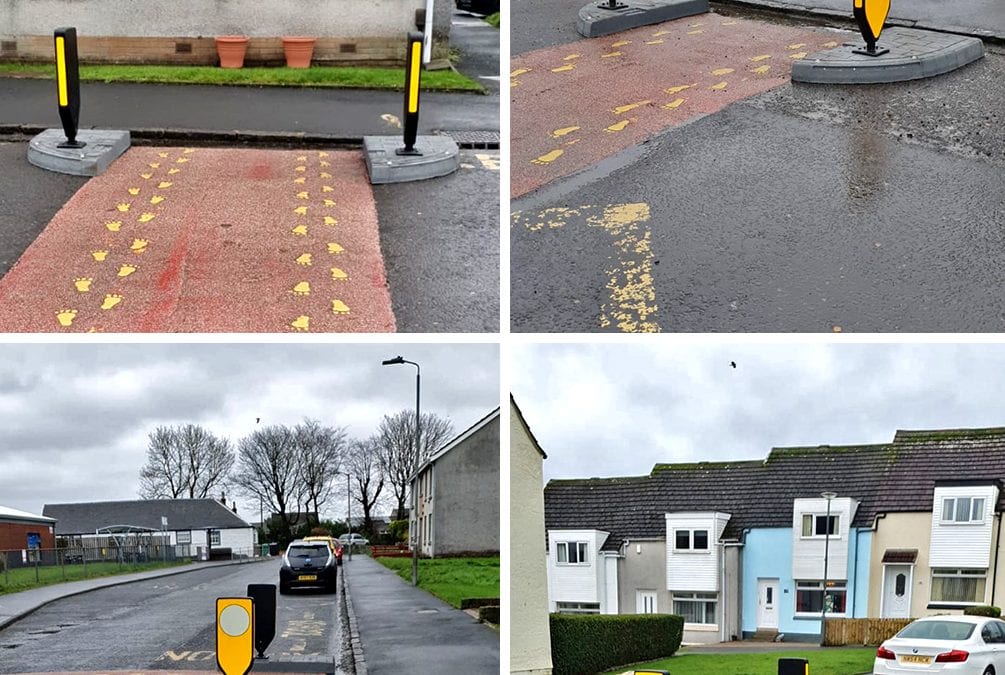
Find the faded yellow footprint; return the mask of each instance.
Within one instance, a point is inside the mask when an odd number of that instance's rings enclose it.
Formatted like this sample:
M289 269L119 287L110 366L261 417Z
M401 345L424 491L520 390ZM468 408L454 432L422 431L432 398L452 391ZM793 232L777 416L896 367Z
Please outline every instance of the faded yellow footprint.
M310 286L309 282L305 281L301 281L295 285L291 291L294 295L301 296L306 296L310 294Z
M160 162L152 162L154 163L149 163L148 166L153 169L157 169L161 166Z
M318 164L322 167L330 167L330 163L326 161L322 161Z
M531 69L527 68L523 68L512 71L509 76L512 78L531 72Z
M687 84L683 85L676 86L663 90L668 94L675 94L690 88L695 85L691 84Z
M140 175L143 179L148 180L154 175L151 173L141 173Z
M715 90L723 90L728 86L728 82L727 81L723 81L709 87L710 89Z
M164 181L163 181L158 184L158 188L161 189L166 189L170 188L173 184L172 182Z
M330 186L324 185L326 186L322 186L322 192L326 192L326 193L334 191L332 190L334 189Z
M325 158L329 156L329 153L327 152L319 151L318 156L320 158Z
M301 332L305 332L309 331L309 326L310 320L309 316L301 315L290 324L291 327L296 330Z
M605 132L611 133L618 132L626 128L630 124L630 120L623 120L605 128Z
M105 297L101 307L102 310L107 310L111 309L117 305L123 300L123 296L116 294L107 294Z
M307 167L302 165L300 166L295 167L295 171L298 172L305 172Z
M304 253L296 258L296 262L300 265L305 266L312 266L312 253Z
M90 292L90 287L93 282L93 278L75 278L74 283L76 290L80 292Z
M149 241L145 239L135 238L131 246L131 250L138 254L145 252L149 243Z
M138 269L138 266L131 264L122 264L119 269L117 275L119 277L127 277L133 273Z
M293 209L293 212L299 215L306 215L308 211L308 207L304 206L300 206Z
M78 312L76 309L61 309L56 313L56 317L59 324L64 327L70 327Z
M564 154L564 150L556 149L545 154L533 160L532 163L538 165L544 165L552 163L562 155Z
M621 106L616 107L611 111L615 114L622 114L638 108L642 106L650 104L652 102L649 100L628 104Z
M756 62L769 59L771 58L771 54L765 54L761 55L758 55L750 58L749 61Z
M307 160L306 154L301 156L296 157L296 161L301 162L306 162Z
M575 64L567 64L562 66L550 69L554 73L567 72L575 69Z
M191 154L195 152L195 149L191 148L187 148L183 150L183 154Z
M320 172L319 177L324 179L328 179L332 178L332 174L325 172Z
M138 219L140 223L146 223L152 220L156 217L156 214L148 212L144 212L146 213L141 214Z
M349 314L350 312L349 308L343 301L336 299L332 299L332 312L335 314Z
M302 224L294 227L291 231L294 234L300 236L305 236L308 232L308 227Z
M180 172L182 170L178 168L171 168L166 172L170 175L174 175Z
M609 58L614 57L623 56L623 52L619 51L603 54L600 55L601 58Z
M298 192L296 196L301 199L309 199L309 193L306 191L300 191L302 192Z
M190 161L189 158L185 157L180 157L176 159L176 163L183 164L181 163L186 163Z
M663 44L665 40L661 39L647 41L643 44L650 45L656 45Z
M106 258L109 252L108 250L94 250L90 252L92 256L95 261L104 261Z
M609 46L613 49L630 44L631 44L632 40L622 40L614 43Z
M679 107L684 103L686 99L682 98L678 98L662 106L665 109L675 109Z
M808 54L807 52L803 51L802 52L798 52L790 54L789 57L792 59L801 59L805 58Z
M715 76L721 76L735 72L733 68L720 68L712 71L711 70L711 74Z
M304 177L298 177L292 181L296 184L305 184L306 178Z
M155 195L151 197L150 202L151 205L156 205L164 201L166 197L159 195Z
M139 194L140 190L140 188L136 187L131 187L127 189L127 191L130 195L135 196Z
M701 34L705 31L702 29L698 29L696 30L688 31L687 34L690 35L696 35Z
M336 202L333 200L329 199L325 198L327 199L324 199L324 206L328 207L332 207L336 206Z
M158 155L161 158L167 158L169 154L168 152L159 152Z
M330 271L332 279L338 281L345 281L349 278L347 273L341 269L336 267L331 267Z
M581 129L578 125L553 130L550 135L554 138L559 138L567 135Z
M767 73L770 69L770 66L764 65L753 69L752 68L751 72L759 74Z
M116 206L117 210L121 212L128 212L130 208L130 204L128 203L118 203Z
M334 217L325 215L327 216L324 216L324 224L327 225L334 226L338 224L338 221Z
M120 231L122 225L121 221L109 221L105 223L106 227L109 231L116 232Z
M328 253L333 254L339 254L345 251L343 247L337 243L333 242L329 242L327 245L327 249Z

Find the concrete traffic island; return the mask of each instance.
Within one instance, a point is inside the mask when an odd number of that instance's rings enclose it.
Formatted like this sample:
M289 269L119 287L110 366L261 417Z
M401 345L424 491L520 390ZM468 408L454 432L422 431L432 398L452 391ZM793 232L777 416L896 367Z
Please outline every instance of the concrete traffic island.
M381 136L364 136L364 156L371 184L381 184L407 182L444 176L457 171L460 165L459 148L456 142L448 136L417 136L414 147L418 154L396 154L403 146L401 137Z
M868 84L900 82L937 76L960 68L984 56L984 44L979 38L901 27L893 27L883 32L882 47L890 51L879 56L872 56L855 51L861 49L860 43L846 43L838 47L816 53L792 63L791 79L795 82L834 84Z
M77 140L85 144L82 148L60 147L66 143L66 136L61 129L47 129L33 138L28 145L27 157L30 163L42 169L65 174L94 177L104 172L112 162L130 148L131 140L129 131L111 130L82 130L77 133Z
M646 25L654 24L708 12L710 8L708 0L609 0L594 0L579 10L576 27L578 33L588 38L598 37Z

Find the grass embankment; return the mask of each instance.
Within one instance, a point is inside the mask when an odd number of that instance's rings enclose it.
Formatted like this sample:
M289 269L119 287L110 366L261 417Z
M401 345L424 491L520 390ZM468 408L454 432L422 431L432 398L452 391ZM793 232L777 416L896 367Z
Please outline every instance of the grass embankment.
M810 663L810 672L814 675L853 675L871 672L876 652L875 648L836 648L817 651L756 653L724 653L680 654L671 658L633 666L634 670L652 669L669 671L675 675L704 675L708 673L729 673L733 675L777 675L779 658L807 658ZM629 669L623 667L608 672L622 673Z
M38 581L36 581L36 571L34 567L12 569L0 573L0 594L17 592L37 587L90 578L103 577L184 565L187 561L172 562L128 563L120 565L114 562L89 563L85 566L81 564L66 565L62 567L38 567Z
M500 26L500 13L496 11L496 13L486 16L484 20L489 24L498 29Z
M455 607L459 607L462 600L468 598L498 598L500 594L499 577L499 557L487 557L485 558L440 558L419 560L419 586ZM411 558L378 557L374 559L397 573L403 579L411 582Z
M404 68L335 67L319 66L306 69L292 69L283 67L227 69L209 66L122 65L84 65L79 68L81 81L180 84L310 87L361 89L404 90ZM448 69L422 72L421 89L429 91L444 91L485 93L482 86L464 75ZM31 78L54 78L55 66L50 64L0 63L0 76L13 76Z

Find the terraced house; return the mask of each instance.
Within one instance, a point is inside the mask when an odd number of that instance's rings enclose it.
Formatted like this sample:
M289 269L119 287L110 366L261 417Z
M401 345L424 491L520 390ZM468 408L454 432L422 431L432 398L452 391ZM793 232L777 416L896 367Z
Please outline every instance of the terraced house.
M773 449L764 460L710 463L656 465L647 476L550 481L545 490L549 600L551 611L593 613L673 613L685 616L685 642L710 642L783 635L785 640L818 639L825 600L828 617L910 617L957 612L972 604L1005 604L1005 557L999 552L1003 501L1001 482L1005 477L1005 428L931 431L898 431L890 444Z

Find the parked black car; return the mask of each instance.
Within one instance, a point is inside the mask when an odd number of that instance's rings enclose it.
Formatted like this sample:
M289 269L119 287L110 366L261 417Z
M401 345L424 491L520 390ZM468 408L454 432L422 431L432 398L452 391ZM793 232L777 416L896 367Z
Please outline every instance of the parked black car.
M500 11L500 0L456 0L456 6L458 10L466 11L479 14L489 15Z
M283 594L296 587L317 587L329 592L336 592L337 570L336 558L328 544L322 541L308 542L297 540L290 544L283 559L280 575L279 592Z

